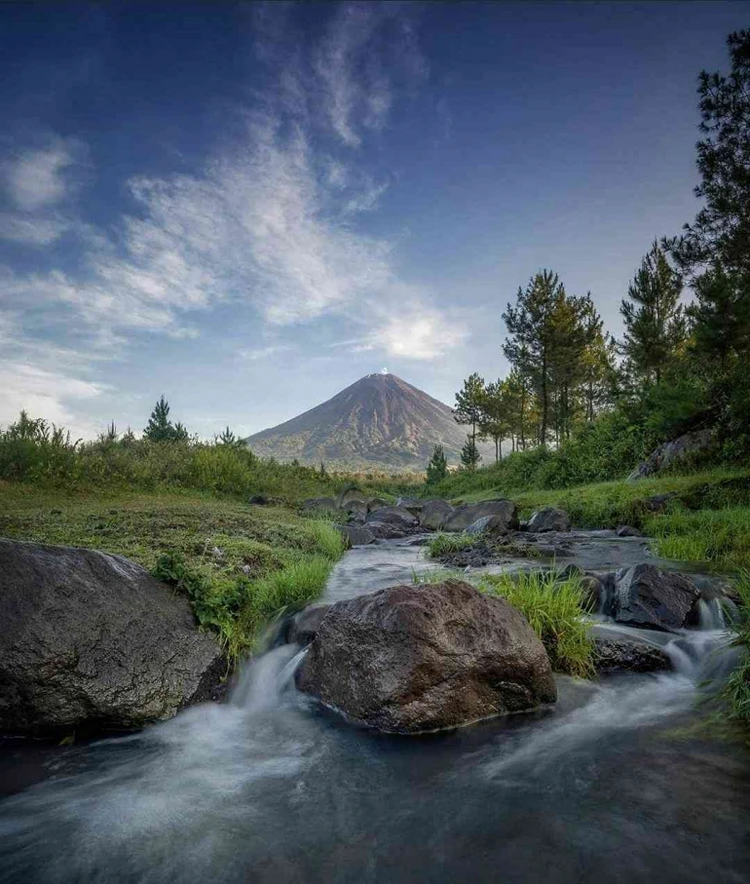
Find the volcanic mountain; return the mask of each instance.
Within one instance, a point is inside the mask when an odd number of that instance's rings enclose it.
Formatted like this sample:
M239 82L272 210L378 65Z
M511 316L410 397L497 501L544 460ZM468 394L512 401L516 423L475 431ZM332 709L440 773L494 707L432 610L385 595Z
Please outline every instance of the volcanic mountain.
M392 470L424 469L432 454L434 445L443 444L449 463L456 463L466 438L466 429L455 422L451 408L392 374L371 374L362 378L327 401L286 422L248 437L245 441L257 455L287 462L297 458L301 463L355 469L382 468Z

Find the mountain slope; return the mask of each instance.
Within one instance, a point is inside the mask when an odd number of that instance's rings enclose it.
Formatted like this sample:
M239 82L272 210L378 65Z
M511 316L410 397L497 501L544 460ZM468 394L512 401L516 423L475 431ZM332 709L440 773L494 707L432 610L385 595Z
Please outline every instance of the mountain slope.
M444 446L449 462L456 463L466 436L466 429L457 424L449 407L392 374L371 374L362 378L327 401L286 422L248 437L245 441L257 455L285 461L296 459L303 463L357 468L380 467L391 469L424 469L436 443ZM483 446L486 460L487 446Z

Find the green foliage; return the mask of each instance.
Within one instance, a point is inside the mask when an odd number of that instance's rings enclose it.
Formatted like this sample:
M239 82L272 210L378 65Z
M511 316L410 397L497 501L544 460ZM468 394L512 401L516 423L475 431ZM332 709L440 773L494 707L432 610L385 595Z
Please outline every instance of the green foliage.
M451 554L472 546L477 543L478 537L462 534L439 533L428 540L427 547L428 555L433 558L436 558Z
M593 643L589 634L589 627L582 617L582 593L579 579L575 577L564 579L557 573L535 571L500 575L486 575L479 581L479 589L489 594L502 597L523 614L543 643L555 670L579 677L589 677L594 674L593 657Z
M68 433L42 420L32 420L23 412L19 421L0 433L0 477L54 487L73 488L112 488L153 491L167 489L186 489L242 497L262 493L292 502L309 497L335 492L346 480L326 475L321 476L314 468L280 464L271 459L260 460L242 443L202 443L186 438L169 442L135 439L131 432L118 439L110 432L92 443L72 442Z
M623 300L620 309L624 325L624 335L620 349L626 360L626 369L640 388L659 383L664 373L675 360L679 348L687 337L683 309L679 302L682 289L682 280L670 265L663 250L654 242L629 287L627 300Z
M446 456L442 445L435 445L432 456L426 470L426 485L433 485L443 480L448 475L448 468Z
M664 557L680 561L703 562L722 568L750 568L750 506L692 511L673 508L670 513L645 519L645 531L656 539L655 547L658 554Z
M725 690L725 695L729 702L732 717L742 723L746 728L750 728L750 571L744 569L740 574L735 585L740 599L739 616L735 625L736 635L734 644L740 648L741 658L739 664L729 677Z
M604 413L591 423L587 424L570 440L563 443L558 450L542 447L510 454L500 462L471 472L465 471L450 475L431 490L441 496L451 498L491 488L502 493L531 488L563 488L610 479L614 476L625 476L650 452L658 439L656 435L631 423L620 411Z
M170 407L163 394L155 405L143 434L144 439L151 442L171 442L186 441L188 437L187 429L179 422L175 425L169 420Z
M475 441L477 428L483 415L482 402L485 390L484 380L477 373L473 373L464 382L462 389L456 394L455 419L459 424L471 425L471 438Z
M135 494L122 491L93 492L48 490L22 483L0 483L0 536L98 549L130 557L187 595L202 627L217 631L232 661L249 652L267 623L282 609L313 599L323 589L328 572L343 552L343 538L333 525L299 516L290 510L271 506L255 507L232 501L186 493Z
M461 450L460 457L461 463L465 470L470 471L474 471L478 466L481 456L476 445L475 439L472 435L468 435L465 443Z

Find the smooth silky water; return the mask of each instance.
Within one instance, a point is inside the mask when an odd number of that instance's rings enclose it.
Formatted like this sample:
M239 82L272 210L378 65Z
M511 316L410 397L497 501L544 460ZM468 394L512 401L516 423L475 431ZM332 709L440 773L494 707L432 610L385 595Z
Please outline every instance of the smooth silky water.
M557 707L424 737L390 737L350 725L295 691L292 673L301 656L298 647L280 646L248 664L228 703L198 706L139 734L55 751L5 743L6 763L0 767L9 794L0 803L0 881L23 884L89 882L545 882L702 882L746 882L750 873L750 758L739 746L715 741L690 726L700 718L701 685L731 666L728 638L714 609L703 610L703 628L676 636L649 632L648 637L664 645L678 668L671 674L615 677L595 684L560 677ZM415 542L398 542L354 549L336 566L325 595L328 601L406 581L429 566ZM616 634L628 631L602 621L596 628Z

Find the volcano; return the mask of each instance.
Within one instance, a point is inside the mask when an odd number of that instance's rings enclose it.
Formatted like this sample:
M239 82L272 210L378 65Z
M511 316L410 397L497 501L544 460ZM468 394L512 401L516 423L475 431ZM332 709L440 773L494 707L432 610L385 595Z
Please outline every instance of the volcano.
M248 437L245 441L257 455L287 462L295 459L304 464L317 465L321 463L336 468L357 469L380 468L394 471L423 470L431 457L435 444L442 444L449 463L458 463L460 450L465 441L467 428L456 423L451 408L393 374L378 373L365 376L326 401L292 419ZM486 460L490 446L479 446Z

